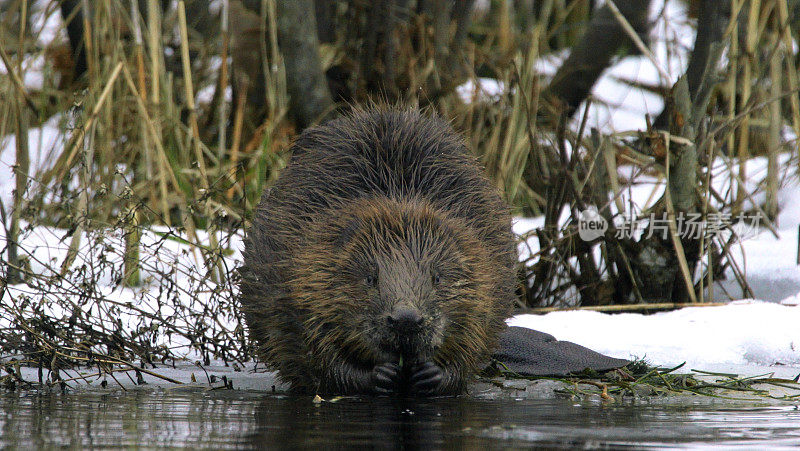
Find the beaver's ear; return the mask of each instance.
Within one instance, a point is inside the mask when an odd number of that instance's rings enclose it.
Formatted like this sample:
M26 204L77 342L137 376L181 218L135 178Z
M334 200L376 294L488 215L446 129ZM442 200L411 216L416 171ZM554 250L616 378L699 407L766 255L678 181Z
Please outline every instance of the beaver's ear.
M335 235L333 243L337 248L343 248L352 240L361 227L361 222L359 218L350 218L342 227L341 226Z

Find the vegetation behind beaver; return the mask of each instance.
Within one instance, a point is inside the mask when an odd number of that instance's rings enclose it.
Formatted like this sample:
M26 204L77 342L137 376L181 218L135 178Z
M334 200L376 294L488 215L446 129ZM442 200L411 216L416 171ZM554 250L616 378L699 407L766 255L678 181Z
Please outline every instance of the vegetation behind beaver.
M508 209L460 138L444 121L412 111L370 108L304 131L292 147L292 156L273 188L263 195L246 237L241 287L241 304L250 333L263 360L297 391L346 394L376 392L397 392L411 394L453 394L463 391L466 378L486 363L514 303L516 252Z

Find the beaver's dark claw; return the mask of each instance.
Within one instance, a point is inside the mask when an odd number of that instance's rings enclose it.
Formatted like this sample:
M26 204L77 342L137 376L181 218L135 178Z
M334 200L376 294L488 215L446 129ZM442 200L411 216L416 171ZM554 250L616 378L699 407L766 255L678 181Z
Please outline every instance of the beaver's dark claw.
M444 378L444 372L441 367L432 362L428 361L423 363L418 364L413 367L410 382L411 393L419 395L432 395L437 394Z
M401 384L401 368L397 365L393 363L383 363L385 364L376 365L372 371L372 379L376 393L391 393L398 392Z

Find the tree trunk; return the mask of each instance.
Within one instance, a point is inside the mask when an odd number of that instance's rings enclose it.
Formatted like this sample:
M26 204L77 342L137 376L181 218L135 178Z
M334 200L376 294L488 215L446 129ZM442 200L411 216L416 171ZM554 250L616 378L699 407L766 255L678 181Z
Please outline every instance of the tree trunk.
M276 0L278 39L286 71L287 89L289 95L290 113L302 128L321 120L332 109L332 101L319 56L319 46L313 0Z
M11 284L22 282L21 264L18 254L21 215L25 200L24 196L27 186L30 163L28 143L28 112L25 108L24 102L21 98L15 100L16 122L16 168L14 168L15 186L13 193L13 205L11 213L11 222L8 232L8 261L7 282Z
M607 5L603 6L593 16L583 37L573 48L569 56L556 73L551 83L543 93L544 98L564 107L564 112L571 116L582 102L589 94L593 86L603 71L610 65L612 57L616 54L623 44L629 43L630 39ZM648 15L650 0L617 0L616 4L625 18L646 41L645 35L649 28Z
M731 5L730 0L701 0L698 7L697 32L695 41L686 72L689 92L693 101L695 100L699 89L706 66L710 56L712 43L722 43L731 12ZM668 125L667 108L665 107L655 120L653 127L660 129L666 129Z

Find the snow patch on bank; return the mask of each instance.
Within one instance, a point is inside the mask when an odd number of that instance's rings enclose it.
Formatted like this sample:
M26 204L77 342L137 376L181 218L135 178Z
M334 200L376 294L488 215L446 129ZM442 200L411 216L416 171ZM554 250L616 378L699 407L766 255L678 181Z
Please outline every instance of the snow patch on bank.
M610 314L591 311L573 311L555 312L543 315L519 315L509 320L508 325L531 328L551 334L560 339L574 342L611 356L621 358L644 358L653 364L671 366L686 362L686 368L704 369L707 364L758 365L783 365L800 366L800 306L790 306L752 300L744 300L717 307L694 307L648 315L630 313Z

